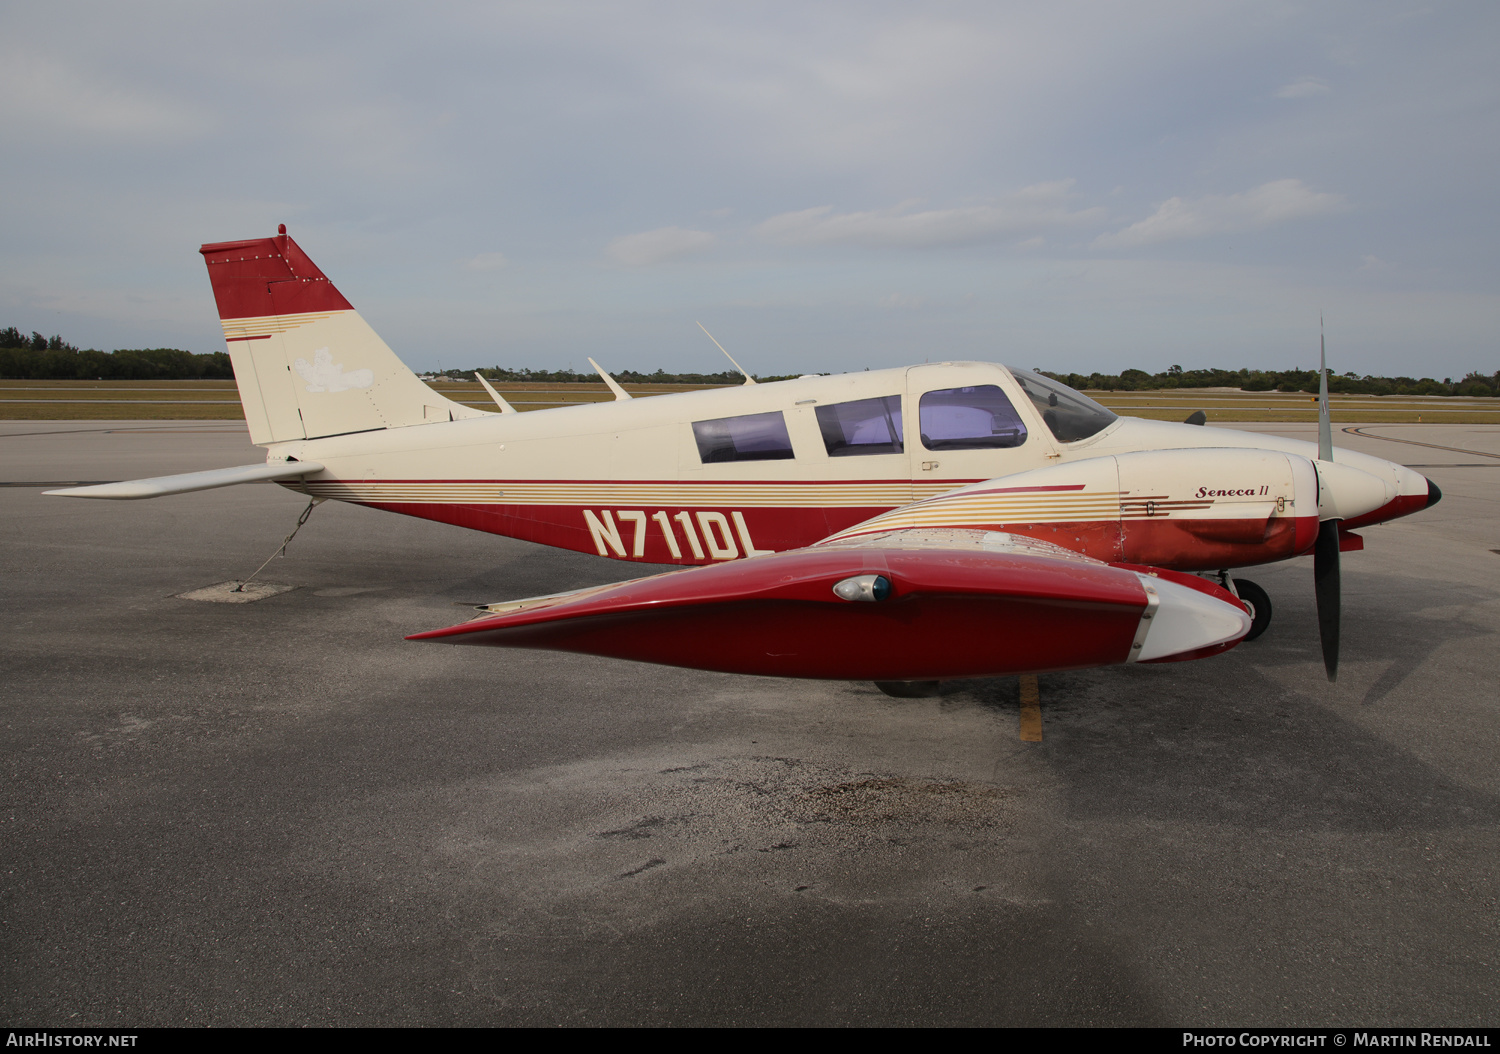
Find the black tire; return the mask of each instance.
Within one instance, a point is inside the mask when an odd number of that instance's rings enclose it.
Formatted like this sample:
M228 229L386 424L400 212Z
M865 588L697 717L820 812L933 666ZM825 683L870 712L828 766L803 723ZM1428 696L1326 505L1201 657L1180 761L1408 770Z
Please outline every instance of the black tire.
M1234 579L1236 593L1249 608L1252 621L1251 629L1244 639L1248 641L1256 639L1264 633L1272 620L1272 606L1268 594L1256 584L1248 580Z
M932 697L938 695L941 687L941 681L874 681L875 686L887 696L904 699Z

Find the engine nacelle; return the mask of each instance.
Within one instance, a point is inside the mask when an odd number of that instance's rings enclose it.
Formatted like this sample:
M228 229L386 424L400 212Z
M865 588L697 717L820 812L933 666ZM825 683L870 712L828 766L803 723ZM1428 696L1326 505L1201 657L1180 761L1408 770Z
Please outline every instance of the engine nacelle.
M1246 566L1285 559L1312 549L1319 527L1319 477L1312 461L1298 455L1254 448L1195 448L1137 452L1075 461L976 484L875 517L844 532L838 538L908 527L964 527L1007 532L1045 540L1098 559L1192 571Z
M1284 559L1308 551L1316 540L1319 522L1318 477L1312 461L1297 455L1265 450L1212 448L1197 450L1150 451L1117 456L1121 502L1121 543L1124 560L1186 570L1238 567Z

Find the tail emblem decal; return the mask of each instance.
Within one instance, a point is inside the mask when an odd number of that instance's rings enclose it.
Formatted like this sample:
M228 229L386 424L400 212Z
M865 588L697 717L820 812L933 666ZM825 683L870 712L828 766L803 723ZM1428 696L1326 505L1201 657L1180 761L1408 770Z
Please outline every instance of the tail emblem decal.
M345 372L342 364L334 364L329 348L325 347L314 351L314 361L310 365L305 358L297 358L293 365L297 372L307 382L306 391L315 393L344 391L353 388L362 389L371 387L374 380L373 370L366 368Z

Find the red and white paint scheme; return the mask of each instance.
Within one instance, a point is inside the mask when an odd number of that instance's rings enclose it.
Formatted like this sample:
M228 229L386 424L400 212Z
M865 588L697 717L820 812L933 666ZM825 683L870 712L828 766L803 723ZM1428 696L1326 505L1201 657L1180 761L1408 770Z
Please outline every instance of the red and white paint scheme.
M1427 479L1399 465L1343 450L1324 458L1314 444L1231 430L1122 418L1048 377L991 363L949 362L634 399L607 378L617 400L517 414L496 395L498 413L460 405L432 391L411 373L283 229L274 237L202 246L253 442L268 449L267 464L52 492L99 499L148 497L271 478L314 499L336 499L621 560L709 566L489 611L476 622L419 637L461 642L556 647L709 668L810 677L945 678L1196 656L1232 645L1251 629L1227 571L1310 552L1328 523L1344 550L1360 545L1349 529L1425 509L1439 494ZM879 598L846 598L833 587L862 577L882 579ZM1220 571L1219 584L1182 572Z

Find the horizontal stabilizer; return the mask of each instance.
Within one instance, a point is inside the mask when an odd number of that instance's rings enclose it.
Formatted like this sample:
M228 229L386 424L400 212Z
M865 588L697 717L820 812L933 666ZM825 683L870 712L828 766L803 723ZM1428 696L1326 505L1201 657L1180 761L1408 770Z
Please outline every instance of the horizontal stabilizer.
M54 490L43 492L52 495L119 500L148 498L199 491L245 483L296 478L322 472L323 465L310 461L265 463L136 480Z

